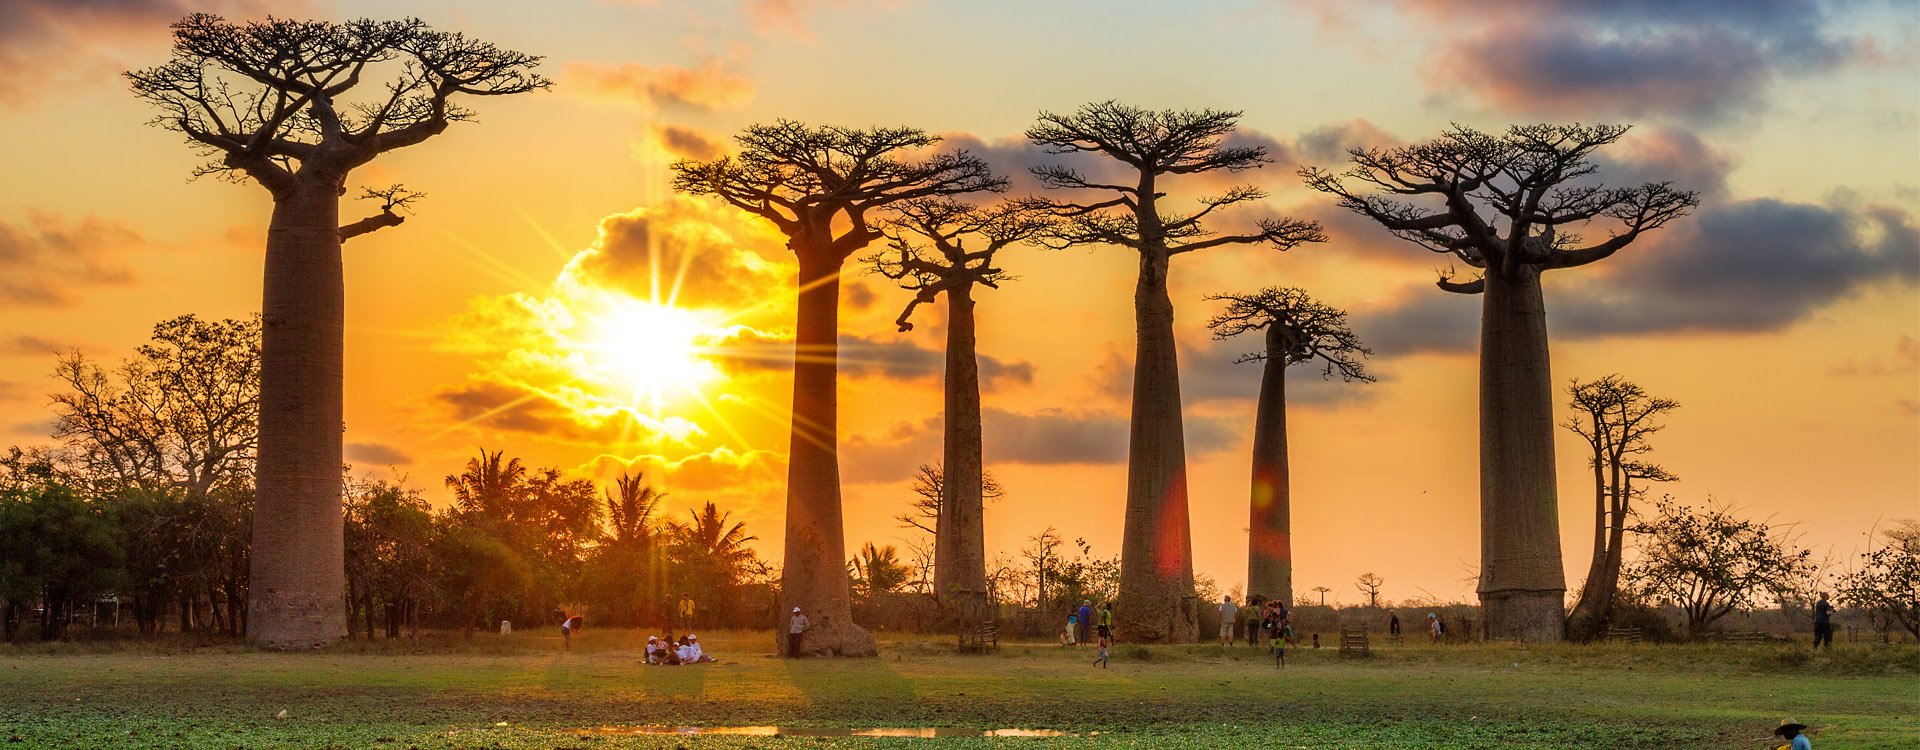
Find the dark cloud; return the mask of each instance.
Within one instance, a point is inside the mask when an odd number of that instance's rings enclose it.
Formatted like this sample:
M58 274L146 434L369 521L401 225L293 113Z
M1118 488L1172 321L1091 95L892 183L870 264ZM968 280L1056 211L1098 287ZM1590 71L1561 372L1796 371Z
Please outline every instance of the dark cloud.
M839 338L836 361L841 375L849 378L870 377L902 380L941 379L945 366L945 351L925 347L903 336L842 334ZM715 353L722 367L740 373L791 370L794 345L790 334L775 334L738 326L726 339L710 344L707 349ZM997 388L1032 384L1035 369L1031 362L1004 360L988 354L977 354L977 359L983 388Z
M511 431L548 434L572 431L573 422L561 407L537 393L509 384L492 381L474 381L443 389L435 394L435 399L451 409L453 418L473 425Z
M345 444L345 456L348 461L384 466L400 466L413 463L413 459L398 448L379 443L363 442L349 442Z
M1884 284L1910 286L1920 281L1920 234L1910 214L1893 208L1811 204L1759 199L1712 206L1592 267L1547 273L1546 303L1549 326L1555 336L1576 338L1690 332L1759 332L1780 330L1869 287ZM1429 351L1471 352L1476 348L1480 300L1418 288L1396 303L1353 313L1353 324L1382 357Z
M1027 414L988 407L982 410L983 452L987 465L1112 465L1126 462L1130 422L1126 415L1102 411L1072 411L1048 408ZM902 422L877 435L853 436L843 440L843 472L848 482L877 482L905 480L918 464L938 461L942 450L942 419L937 416L911 422ZM1190 415L1185 415L1185 443L1189 459L1235 446L1242 419Z
M1387 147L1401 144L1399 140L1364 119L1357 119L1346 122L1324 125L1300 135L1296 149L1301 163L1332 169L1347 161L1349 149L1360 148Z
M691 128L673 125L655 125L652 131L664 150L676 158L690 159L700 161L713 159L724 153L725 147L721 139L713 137Z
M1604 279L1583 285L1578 294L1549 302L1549 319L1570 334L1589 335L1697 330L1748 332L1778 330L1866 287L1882 283L1909 285L1920 280L1920 234L1907 213L1888 208L1855 209L1758 199L1705 210L1658 243L1626 258Z
M1208 339L1193 345L1184 341L1178 342L1180 385L1183 402L1190 405L1219 401L1253 401L1257 399L1264 365L1258 362L1234 363L1237 358L1260 347L1261 342L1257 334L1248 334L1238 338L1222 341ZM1370 399L1378 384L1352 383L1322 377L1323 368L1301 363L1288 370L1286 401L1290 407L1315 408ZM1132 361L1115 353L1110 353L1097 367L1095 376L1099 387L1109 395L1122 400L1130 398L1133 369Z
M73 348L48 338L29 334L21 334L0 341L0 354L8 354L29 356L42 355L53 355L68 351Z
M84 287L129 284L134 277L121 261L121 256L143 242L136 233L116 223L92 216L75 223L45 213L31 213L25 223L17 226L0 220L0 303L54 306L75 303Z
M1672 115L1698 120L1713 120L1755 109L1777 77L1823 72L1863 58L1870 44L1838 34L1834 22L1849 3L1836 0L1519 0L1489 3L1476 0L1403 0L1424 37L1448 39L1421 59L1431 61L1425 72L1436 92L1464 86L1489 103L1515 111L1558 117L1594 117Z

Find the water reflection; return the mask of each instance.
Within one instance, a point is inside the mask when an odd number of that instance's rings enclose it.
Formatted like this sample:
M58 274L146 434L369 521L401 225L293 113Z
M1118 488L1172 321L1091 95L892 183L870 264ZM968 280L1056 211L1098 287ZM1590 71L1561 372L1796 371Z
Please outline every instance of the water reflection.
M1065 731L1042 729L980 729L949 727L848 728L842 727L758 726L718 727L647 725L632 726L609 726L580 730L585 733L619 735L718 735L780 737L870 737L893 738L1000 737L1053 737L1068 736Z

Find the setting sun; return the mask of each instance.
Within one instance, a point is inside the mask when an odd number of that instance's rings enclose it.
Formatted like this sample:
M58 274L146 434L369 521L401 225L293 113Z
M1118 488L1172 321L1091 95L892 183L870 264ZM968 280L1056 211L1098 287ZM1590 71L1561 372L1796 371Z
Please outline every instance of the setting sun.
M711 326L693 311L633 299L609 299L604 309L587 315L581 345L585 372L579 373L589 379L618 389L635 404L649 402L657 409L661 402L675 395L691 394L720 375L719 369L704 356L702 342L710 335Z

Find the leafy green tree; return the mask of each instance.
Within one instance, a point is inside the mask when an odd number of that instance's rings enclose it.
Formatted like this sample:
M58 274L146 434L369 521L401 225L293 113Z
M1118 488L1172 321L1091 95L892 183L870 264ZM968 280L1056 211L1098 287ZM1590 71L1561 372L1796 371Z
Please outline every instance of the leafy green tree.
M605 494L607 526L604 539L592 552L584 573L585 587L590 599L601 606L613 617L636 625L648 622L657 614L656 607L666 596L664 588L665 558L654 516L664 495L645 483L641 473L623 473Z
M349 614L360 614L368 640L373 638L377 619L382 619L388 637L398 637L401 624L407 624L417 633L419 607L432 593L431 564L433 525L430 508L419 493L383 480L349 482L345 495L345 534Z
M1791 543L1764 523L1738 517L1730 511L1712 506L1695 509L1666 497L1655 503L1654 513L1629 529L1639 537L1639 559L1623 571L1623 579L1641 598L1670 602L1685 611L1689 633L1698 636L1722 616L1755 606L1767 593L1778 589L1810 564L1810 551L1792 549Z
M1841 576L1837 592L1841 601L1864 610L1883 631L1899 626L1920 640L1920 521L1907 519L1898 522L1894 528L1884 531L1882 544L1862 554L1862 567Z
M869 599L895 592L906 583L912 572L899 558L897 548L893 545L878 546L868 541L848 564L855 594L864 598Z
M119 582L121 554L111 507L84 501L72 487L55 481L41 481L0 491L0 567L0 597L4 597L5 636L12 639L24 605L38 601L42 609L37 631L42 641L63 638L74 606L91 604L96 595L109 591Z
M668 523L667 530L671 578L675 592L691 593L697 602L704 601L709 610L718 611L724 616L732 616L738 588L758 565L758 559L748 544L758 538L747 533L744 522L731 522L731 512L721 512L713 502L706 502L699 511L690 511L689 521Z

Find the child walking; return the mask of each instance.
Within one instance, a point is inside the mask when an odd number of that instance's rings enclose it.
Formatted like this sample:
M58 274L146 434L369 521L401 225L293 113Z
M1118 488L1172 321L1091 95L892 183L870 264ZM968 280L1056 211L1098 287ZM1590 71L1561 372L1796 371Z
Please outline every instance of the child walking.
M1095 665L1103 668L1109 668L1108 660L1109 652L1109 643L1110 637L1106 632L1102 632L1098 639L1098 655L1094 662Z

